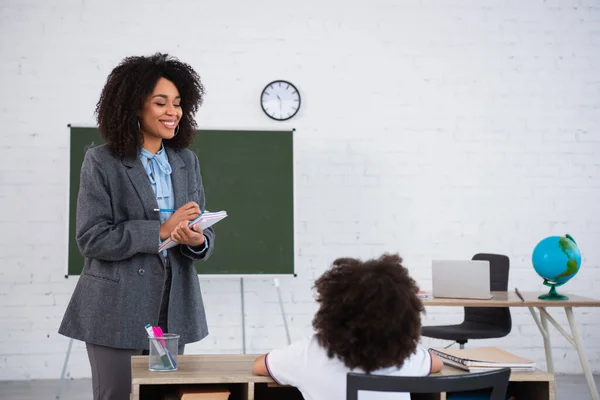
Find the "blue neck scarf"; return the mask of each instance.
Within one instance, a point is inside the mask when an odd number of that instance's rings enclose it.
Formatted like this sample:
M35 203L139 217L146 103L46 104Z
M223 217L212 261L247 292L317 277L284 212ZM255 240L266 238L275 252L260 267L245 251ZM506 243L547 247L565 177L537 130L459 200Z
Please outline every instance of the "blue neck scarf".
M159 198L168 197L170 194L170 174L172 173L172 169L168 161L168 158L164 147L162 147L155 155L143 148L141 150L141 154L148 159L143 165L152 184L156 184L156 197Z

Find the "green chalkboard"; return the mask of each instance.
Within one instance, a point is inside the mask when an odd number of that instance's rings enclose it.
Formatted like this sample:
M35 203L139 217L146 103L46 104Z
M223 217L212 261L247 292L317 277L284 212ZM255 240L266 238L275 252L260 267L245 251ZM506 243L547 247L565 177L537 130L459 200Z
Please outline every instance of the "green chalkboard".
M215 251L209 260L196 262L197 273L204 275L262 275L266 274L285 275L294 274L293 131L199 130L194 142L189 148L198 155L206 196L206 209L212 211L226 210L229 216L214 226L216 234ZM80 275L84 260L78 249L75 238L75 218L81 166L85 152L88 148L104 143L97 128L83 127L70 127L70 167L68 253L68 275Z

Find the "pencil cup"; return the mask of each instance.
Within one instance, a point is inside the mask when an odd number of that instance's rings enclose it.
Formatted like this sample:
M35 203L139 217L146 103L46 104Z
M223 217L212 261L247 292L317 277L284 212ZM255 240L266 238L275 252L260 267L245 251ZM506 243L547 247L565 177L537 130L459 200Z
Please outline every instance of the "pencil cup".
M178 345L179 335L170 333L166 333L163 337L149 337L149 364L148 366L150 371L173 371L177 370L178 356Z

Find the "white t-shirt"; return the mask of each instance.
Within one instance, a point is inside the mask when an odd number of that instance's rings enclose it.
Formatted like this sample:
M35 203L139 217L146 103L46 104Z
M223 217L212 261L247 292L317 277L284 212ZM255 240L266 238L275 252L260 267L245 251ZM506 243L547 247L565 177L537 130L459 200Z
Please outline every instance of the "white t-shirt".
M365 373L360 369L351 370L338 358L329 359L326 350L320 346L315 336L311 335L310 337L297 341L285 348L275 350L267 354L265 359L268 372L278 384L295 386L302 394L305 400L346 400L346 381L348 372ZM428 376L431 370L431 357L428 351L418 346L416 352L405 360L401 368L391 367L372 372L372 374L391 376ZM394 393L359 391L359 400L389 399L400 400L410 400L410 393Z

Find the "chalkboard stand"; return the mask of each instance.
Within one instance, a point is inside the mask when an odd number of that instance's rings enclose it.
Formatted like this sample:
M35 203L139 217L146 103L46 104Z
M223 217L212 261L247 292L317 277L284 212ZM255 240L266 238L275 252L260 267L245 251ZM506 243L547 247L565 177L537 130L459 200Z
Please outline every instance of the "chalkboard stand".
M73 341L74 339L70 338L68 348L66 353L65 360L62 371L56 396L56 399L60 399L60 398L62 391L66 369L72 347Z
M245 321L245 314L244 291L244 279L242 276L240 279L241 309L242 331L242 340L243 354L246 354L246 344ZM282 317L286 333L286 336L288 345L291 344L289 329L287 324L287 320L282 299L280 287L278 278L274 278L274 284L276 288Z

